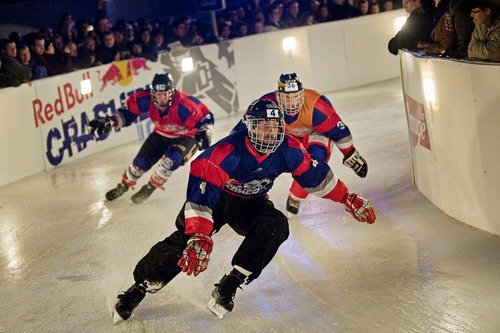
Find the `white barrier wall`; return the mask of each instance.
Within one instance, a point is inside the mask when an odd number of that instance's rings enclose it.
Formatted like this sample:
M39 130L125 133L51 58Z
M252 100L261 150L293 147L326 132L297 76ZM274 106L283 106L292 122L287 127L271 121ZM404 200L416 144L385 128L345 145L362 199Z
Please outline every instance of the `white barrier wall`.
M449 215L468 224L495 234L500 234L500 221L497 210L500 199L500 152L499 148L500 136L500 96L498 87L500 86L500 64L458 62L440 59L422 58L404 51L401 57L402 76L411 146L414 182L417 187L430 201ZM434 82L434 90L430 85L423 82ZM435 102L431 101L435 92Z
M387 42L396 32L393 24L394 18L405 14L400 10L366 17L262 34L215 44L163 53L155 63L141 59L127 60L32 82L16 88L0 89L0 151L2 155L0 181L1 186L41 171L46 170L84 156L147 136L150 130L150 123L148 118L138 120L136 125L113 132L101 141L94 141L86 129L87 122L97 116L110 115L120 107L127 95L146 87L155 72L170 71L174 77L176 87L201 99L212 111L217 119L245 109L249 103L263 94L276 89L276 82L280 73L290 71L298 72L307 87L326 92L367 84L399 76L399 59L390 54L386 48ZM296 38L296 49L288 52L283 51L282 39L291 36ZM181 60L188 57L193 58L193 71L185 72L181 71ZM82 95L79 82L89 79L92 84L92 93Z

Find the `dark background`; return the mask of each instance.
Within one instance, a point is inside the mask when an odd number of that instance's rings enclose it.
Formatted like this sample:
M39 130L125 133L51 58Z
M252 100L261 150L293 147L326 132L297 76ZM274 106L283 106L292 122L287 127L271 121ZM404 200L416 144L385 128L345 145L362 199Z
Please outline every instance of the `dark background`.
M79 19L94 19L97 8L97 0L24 0L13 1L11 0L0 0L0 26L4 26L4 31L7 26L13 26L21 29L38 28L46 26L55 27L62 12L67 12L71 13L75 21ZM197 16L197 0L111 0L106 2L107 11L111 20L114 22L118 19L133 20L140 18L150 19L168 16L182 16L186 15L193 16ZM242 3L246 0L226 0L226 8L238 4Z

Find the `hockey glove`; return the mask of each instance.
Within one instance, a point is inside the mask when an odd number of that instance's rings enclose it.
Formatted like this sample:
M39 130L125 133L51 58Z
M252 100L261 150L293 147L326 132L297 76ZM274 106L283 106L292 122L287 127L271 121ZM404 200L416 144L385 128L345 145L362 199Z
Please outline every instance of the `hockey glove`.
M352 151L345 156L343 160L343 164L351 168L358 176L362 178L366 177L368 169L367 163L366 161L359 153L356 149L353 149Z
M199 148L199 150L204 150L208 148L210 146L211 142L211 138L212 134L210 128L203 128L198 131L195 135L195 139Z
M114 122L113 117L106 117L104 118L100 118L90 121L88 125L90 134L92 135L98 140L104 135L109 133L114 124Z
M211 238L207 235L200 233L194 233L188 241L186 246L181 257L178 262L178 266L182 268L182 272L186 272L188 276L192 274L196 276L207 269L210 256L211 251L212 253L213 242Z
M374 209L369 201L359 196L355 193L348 193L344 197L341 202L345 205L345 209L358 221L365 222L369 224L374 224L376 217Z

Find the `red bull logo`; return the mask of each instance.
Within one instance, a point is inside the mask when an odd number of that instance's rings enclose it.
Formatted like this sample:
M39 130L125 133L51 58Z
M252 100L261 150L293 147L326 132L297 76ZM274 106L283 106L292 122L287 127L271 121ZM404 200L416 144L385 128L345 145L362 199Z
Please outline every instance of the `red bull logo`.
M418 144L426 149L431 150L431 146L430 141L429 134L427 126L425 114L424 105L412 99L408 96L406 96L407 111L410 135L410 141L413 147L416 147Z
M103 82L100 91L103 91L109 84L113 85L118 84L125 86L131 83L133 79L133 77L139 74L141 70L152 70L147 64L147 60L143 58L135 58L133 59L120 61L112 63L106 72L101 76L101 72L97 70L98 74L98 79Z

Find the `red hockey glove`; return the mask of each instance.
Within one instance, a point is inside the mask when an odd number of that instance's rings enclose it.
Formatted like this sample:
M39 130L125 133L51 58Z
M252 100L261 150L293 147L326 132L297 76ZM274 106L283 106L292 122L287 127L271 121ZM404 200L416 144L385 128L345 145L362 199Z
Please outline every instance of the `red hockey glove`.
M207 235L200 233L194 233L188 241L182 255L177 264L181 267L183 272L186 272L188 276L192 274L195 276L207 269L211 251L212 251L213 243L212 239Z
M357 220L361 222L365 222L369 224L374 224L376 217L374 209L369 201L359 196L355 193L350 193L348 192L341 202L344 203L346 210Z

